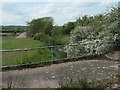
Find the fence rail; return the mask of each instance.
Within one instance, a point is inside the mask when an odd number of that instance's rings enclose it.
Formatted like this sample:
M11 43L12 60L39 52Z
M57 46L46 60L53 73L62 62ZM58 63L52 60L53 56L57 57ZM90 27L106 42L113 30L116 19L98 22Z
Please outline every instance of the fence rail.
M11 70L19 70L27 68L32 68L41 67L48 66L53 64L57 64L62 63L69 62L73 61L71 62L76 61L82 60L80 61L84 60L88 60L96 58L96 57L99 58L99 56L103 56L101 55L103 54L99 55L94 54L94 55L81 56L77 57L69 58L59 59L46 61L40 62L28 63L24 64L20 64L7 66L2 66L0 70L4 71Z
M7 52L20 51L25 51L34 50L46 48L51 48L58 47L63 46L61 47L70 46L75 46L83 44L83 45L87 45L89 43L81 43L79 44L73 44L65 45L61 45L49 46L40 47L32 48L28 48L16 49L8 49L0 50L0 52ZM110 44L115 42L104 42L104 44ZM103 44L103 43L102 42L102 44Z
M82 43L78 44L64 45L49 46L33 48L14 49L4 50L0 50L1 53L2 51L2 66L6 66L20 64L22 65L27 64L37 63L44 62L49 62L49 61L54 63L54 61L58 60L62 60L72 58L76 58L88 56L99 55L106 53L112 50L114 42L101 42L103 43L99 43L96 45L92 43Z

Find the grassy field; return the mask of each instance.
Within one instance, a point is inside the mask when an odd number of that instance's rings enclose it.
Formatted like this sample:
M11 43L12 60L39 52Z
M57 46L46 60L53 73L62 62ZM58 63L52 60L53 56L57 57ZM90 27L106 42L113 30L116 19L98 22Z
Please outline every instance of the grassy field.
M28 52L24 51L8 52L3 52L2 55L2 66L7 65L22 64L27 63L38 62L48 60L50 59L50 51L49 49L45 49L43 50L36 50L26 51ZM2 49L15 49L30 48L34 48L44 46L42 42L36 40L30 39L17 39L13 37L9 37L11 38L3 38L2 43Z
M48 48L44 48L46 49L33 50L27 51L23 51L7 52L3 52L2 55L2 64L0 64L0 65L5 66L9 65L22 64L29 63L38 62L50 60L52 59L52 53L50 49ZM32 48L41 47L45 45L41 42L37 40L29 39L17 39L13 37L9 37L11 38L3 38L2 43L2 49L17 49L28 48ZM60 52L57 52L55 55L55 57L60 58L65 56L66 55Z
M11 49L24 48L33 48L43 46L43 44L39 41L31 39L18 39L14 38L10 38L8 39L3 39L2 42L2 49Z
M3 52L2 55L2 66L12 65L17 64L22 64L29 63L38 62L50 60L51 56L50 57L51 53L49 49L45 49L43 50L38 50L28 51L24 51L10 52Z

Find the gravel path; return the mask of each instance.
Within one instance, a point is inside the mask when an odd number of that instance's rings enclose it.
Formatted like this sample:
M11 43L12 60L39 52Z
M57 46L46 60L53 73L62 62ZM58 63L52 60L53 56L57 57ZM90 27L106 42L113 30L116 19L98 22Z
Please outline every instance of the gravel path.
M2 72L3 86L4 87L8 86L7 85L7 83L11 83L12 81L12 87L25 88L46 88L48 87L53 88L60 87L60 84L62 84L76 80L83 78L87 79L89 81L98 81L104 79L106 79L118 74L118 69L119 63L116 61L98 60L85 60L85 61L67 62L68 63L55 64L50 66L44 67L35 68L31 69L19 70L10 71Z

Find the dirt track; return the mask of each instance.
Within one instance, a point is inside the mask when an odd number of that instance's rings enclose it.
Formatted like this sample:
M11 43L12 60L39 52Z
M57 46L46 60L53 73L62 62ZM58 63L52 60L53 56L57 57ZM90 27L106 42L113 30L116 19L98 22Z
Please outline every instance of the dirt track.
M77 80L83 78L87 79L89 81L100 81L98 80L106 79L118 74L118 69L119 63L117 61L113 62L115 61L98 60L87 60L85 61L67 62L68 63L57 64L46 67L42 67L30 69L23 70L7 71L2 73L3 77L2 75L3 83L3 87L6 87L8 82L9 83L12 82L12 87L25 88L45 88L49 87L52 88L60 87L59 83L60 84L63 84L67 82L70 82L72 77L72 80Z

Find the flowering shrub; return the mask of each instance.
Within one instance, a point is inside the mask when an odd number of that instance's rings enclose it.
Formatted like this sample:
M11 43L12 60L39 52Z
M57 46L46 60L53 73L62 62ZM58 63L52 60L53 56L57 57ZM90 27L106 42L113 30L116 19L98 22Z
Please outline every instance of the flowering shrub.
M92 18L86 17L89 21L90 21L88 25L84 25L84 27L79 24L74 28L75 29L71 31L70 42L68 43L72 44L76 44L76 47L70 46L68 46L66 51L68 55L68 57L79 56L86 54L88 55L89 54L101 54L111 51L109 50L113 50L115 47L119 47L120 45L120 30L118 26L119 26L118 24L120 23L118 18L120 15L119 11L117 10L120 10L120 7L119 9L117 8L112 8L110 12L107 12L103 14L93 16ZM78 20L80 23L81 18L80 20Z

